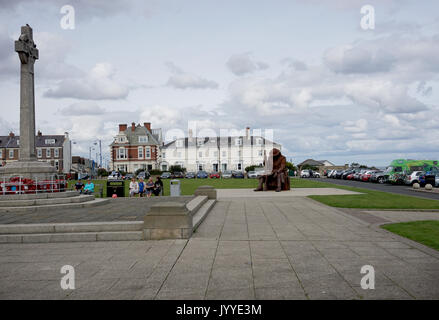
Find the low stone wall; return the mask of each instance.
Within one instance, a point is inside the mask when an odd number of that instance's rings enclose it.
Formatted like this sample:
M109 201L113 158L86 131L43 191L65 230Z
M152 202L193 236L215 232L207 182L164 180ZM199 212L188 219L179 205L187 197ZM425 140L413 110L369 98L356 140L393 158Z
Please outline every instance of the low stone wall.
M199 186L194 193L195 196L207 196L209 200L216 199L217 199L217 191L211 186Z
M150 212L144 217L144 239L147 240L172 239L186 239L191 237L193 228L191 212L187 209L186 204L183 203L167 202L159 203L152 206Z

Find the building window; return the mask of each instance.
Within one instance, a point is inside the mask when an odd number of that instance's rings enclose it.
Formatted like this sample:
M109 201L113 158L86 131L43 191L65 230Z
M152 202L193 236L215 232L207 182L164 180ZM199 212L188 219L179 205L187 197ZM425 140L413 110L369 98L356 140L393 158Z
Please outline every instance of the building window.
M242 145L242 139L240 138L236 138L235 141L235 145L240 146Z
M239 163L237 165L237 170L242 170L242 165L243 164Z
M148 136L139 136L138 139L139 143L147 143L148 141Z
M45 143L46 145L50 145L55 144L55 139L45 139Z
M166 153L164 151L162 154L162 158L165 159L166 157Z
M42 158L42 149L37 149L37 156L38 158Z
M4 158L3 157L3 151L4 150L0 149L0 159Z
M150 159L151 157L151 148L149 147L145 147L145 157L146 159Z
M178 148L179 147L182 147L183 145L183 140L177 140L176 144Z
M238 157L241 157L242 155L242 151L240 150L238 150Z
M181 152L178 152L178 158L181 158Z
M9 150L9 158L12 159L14 158L14 150Z
M203 144L203 140L199 139L197 141L197 145L200 146L204 145Z
M59 162L57 159L55 162L55 166L57 171L59 170Z
M120 159L127 159L127 153L125 148L120 148L118 149L117 150L117 158Z
M54 157L57 158L59 157L59 150L60 149L56 148L54 150Z
M262 138L257 138L256 141L257 146L258 145L262 145Z
M222 157L226 157L227 156L227 152L225 151L222 152Z
M218 151L214 151L213 155L214 157L218 157Z
M47 148L49 149L46 149L46 158L50 158L51 156L51 149Z
M202 152L200 150L199 154L199 158L202 158Z
M144 154L143 149L144 151L143 147L138 147L138 157L139 159L143 159L144 158Z
M263 156L263 151L261 150L259 150L258 153L259 156Z

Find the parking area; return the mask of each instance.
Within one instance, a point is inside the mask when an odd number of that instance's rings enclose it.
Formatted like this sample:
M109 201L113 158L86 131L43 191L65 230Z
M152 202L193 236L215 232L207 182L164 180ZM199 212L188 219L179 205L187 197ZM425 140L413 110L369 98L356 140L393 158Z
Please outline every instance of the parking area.
M336 179L326 178L313 178L313 180L318 181L330 183L338 185L346 186L355 187L373 190L387 192L395 193L404 195L413 196L431 199L435 200L439 200L439 193L431 193L415 191L408 185L403 185L383 184L366 182L351 180Z

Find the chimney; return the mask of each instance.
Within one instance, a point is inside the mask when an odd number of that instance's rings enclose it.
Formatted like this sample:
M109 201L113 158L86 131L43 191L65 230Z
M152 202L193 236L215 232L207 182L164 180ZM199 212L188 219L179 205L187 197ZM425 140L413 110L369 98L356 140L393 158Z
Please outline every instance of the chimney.
M9 135L9 137L13 137L16 135L12 132L10 132Z
M119 124L119 132L126 131L127 127L127 124Z
M136 122L132 122L131 129L134 133L136 125L135 123Z
M192 140L193 134L193 133L192 129L189 129L188 132L188 136L190 140Z
M250 127L246 127L246 138L249 139L250 137Z
M144 122L144 125L147 130L151 132L151 123L149 122Z
M42 132L39 130L38 129L37 136L41 137L42 136Z

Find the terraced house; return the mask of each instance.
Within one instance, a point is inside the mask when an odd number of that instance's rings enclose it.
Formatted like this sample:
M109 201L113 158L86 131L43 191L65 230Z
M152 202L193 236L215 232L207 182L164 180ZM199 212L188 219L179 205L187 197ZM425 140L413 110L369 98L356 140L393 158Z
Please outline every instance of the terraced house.
M36 156L38 161L45 161L49 163L57 169L58 173L69 173L71 168L71 144L68 133L61 135L44 135L39 131L38 131L35 142L36 142ZM20 157L19 149L20 137L11 132L8 136L0 136L0 164L4 165L11 162L18 161Z
M161 129L151 129L151 123L144 123L143 126L133 122L129 128L127 124L119 124L119 133L115 136L113 141L110 146L111 150L111 154L110 169L125 172L134 172L139 169L145 169L149 171L154 169L158 169L159 167L160 146L162 145L162 133Z

